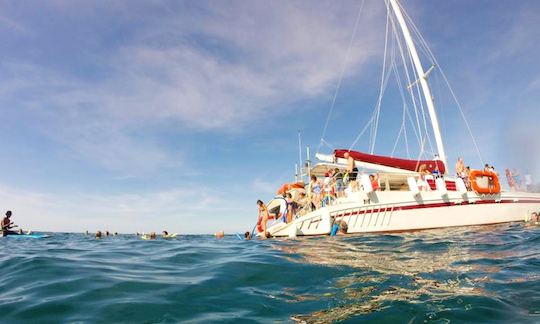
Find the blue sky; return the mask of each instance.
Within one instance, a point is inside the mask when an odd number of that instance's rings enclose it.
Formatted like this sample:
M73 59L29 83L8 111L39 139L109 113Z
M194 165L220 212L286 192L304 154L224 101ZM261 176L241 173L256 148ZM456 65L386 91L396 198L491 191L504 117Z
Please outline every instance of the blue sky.
M36 2L5 1L0 4L0 107L3 122L0 131L0 209L13 209L17 223L26 228L59 231L109 230L123 232L167 230L182 233L211 233L222 229L228 232L247 230L256 220L256 199L268 199L280 184L291 179L298 156L297 130L302 130L303 143L316 150L348 48L360 1L151 1L58 1ZM538 138L540 75L538 56L540 52L540 3L536 1L403 1L403 5L418 26L447 75L471 123L484 160L499 168L517 167L540 178L540 146ZM385 8L382 1L366 1L347 63L341 88L325 139L337 147L349 147L370 116L377 99L384 41ZM432 83L451 167L458 156L464 156L468 165L480 167L480 162L455 108L434 76ZM395 124L401 119L401 109L393 110L391 95L383 104L382 121L375 153L389 154L397 134ZM363 137L355 148L366 151L369 138ZM402 146L395 152L403 154Z

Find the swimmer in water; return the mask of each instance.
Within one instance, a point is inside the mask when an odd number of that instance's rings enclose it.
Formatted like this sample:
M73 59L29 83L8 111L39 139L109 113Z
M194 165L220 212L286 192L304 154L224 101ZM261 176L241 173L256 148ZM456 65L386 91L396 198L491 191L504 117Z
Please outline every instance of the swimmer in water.
M215 237L218 239L220 239L224 237L224 231L219 231L215 233Z
M102 232L99 230L98 230L95 235L96 240L97 239L101 239L102 237Z

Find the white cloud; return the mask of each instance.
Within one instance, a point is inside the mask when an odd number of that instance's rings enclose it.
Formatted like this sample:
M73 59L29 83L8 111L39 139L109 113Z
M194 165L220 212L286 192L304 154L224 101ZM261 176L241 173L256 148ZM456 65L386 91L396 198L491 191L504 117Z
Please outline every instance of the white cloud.
M47 231L68 231L77 232L103 230L117 231L125 233L160 231L164 229L184 234L199 234L212 233L218 230L224 230L229 233L243 229L257 218L253 208L249 208L247 203L240 207L234 203L231 193L196 185L173 189L144 193L101 195L77 193L59 195L38 193L26 190L9 188L4 186L0 187L0 200L5 208L14 211L13 220L24 229Z

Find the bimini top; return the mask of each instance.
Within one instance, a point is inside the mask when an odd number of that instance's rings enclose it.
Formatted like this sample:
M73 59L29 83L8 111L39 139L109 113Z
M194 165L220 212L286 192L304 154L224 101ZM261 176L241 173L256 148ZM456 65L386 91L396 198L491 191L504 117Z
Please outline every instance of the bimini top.
M351 151L343 149L338 149L334 151L334 156L337 158L344 158L344 155L347 151L351 157L356 161L401 169L415 172L419 170L420 166L425 163L428 172L438 171L443 174L447 172L444 163L440 160L416 160L396 158L369 154L356 151Z

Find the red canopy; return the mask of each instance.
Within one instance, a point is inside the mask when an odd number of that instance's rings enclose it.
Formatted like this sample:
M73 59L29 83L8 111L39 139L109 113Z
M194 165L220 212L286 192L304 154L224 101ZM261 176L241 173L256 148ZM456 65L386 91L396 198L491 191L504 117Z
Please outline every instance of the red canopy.
M432 172L438 169L438 171L444 174L446 170L444 163L440 160L415 160L396 158L384 156L373 155L355 151L351 151L342 149L339 149L334 152L335 157L340 158L344 158L344 153L348 152L349 154L354 160L368 163L391 167L412 171L418 171L419 167L423 164L425 164L428 171Z

